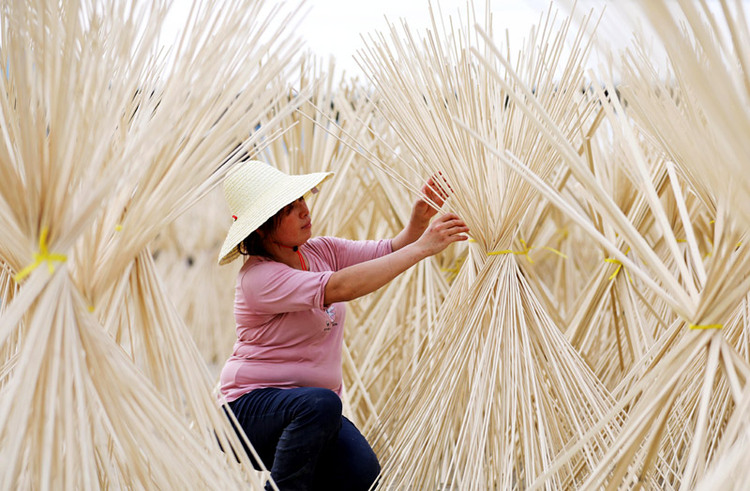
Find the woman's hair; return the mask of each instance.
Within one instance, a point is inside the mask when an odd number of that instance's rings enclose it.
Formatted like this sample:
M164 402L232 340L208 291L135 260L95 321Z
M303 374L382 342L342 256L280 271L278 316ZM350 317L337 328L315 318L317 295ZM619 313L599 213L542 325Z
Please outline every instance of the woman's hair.
M238 252L243 255L256 255L272 259L271 255L264 247L262 238L258 231L263 232L263 235L268 236L275 230L283 217L291 212L294 202L288 204L265 222L237 245Z

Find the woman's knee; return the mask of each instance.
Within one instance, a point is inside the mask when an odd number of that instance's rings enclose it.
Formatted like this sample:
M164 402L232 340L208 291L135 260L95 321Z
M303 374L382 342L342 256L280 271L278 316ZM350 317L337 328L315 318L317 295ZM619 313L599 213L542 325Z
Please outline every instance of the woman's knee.
M341 417L342 407L342 402L340 398L336 393L329 389L319 388L310 388L308 392L308 396L311 402L320 412L327 412L336 413Z
M299 401L300 407L300 415L313 419L320 424L337 428L340 426L342 414L342 403L340 397L334 392L328 389L320 388L306 388L302 396Z

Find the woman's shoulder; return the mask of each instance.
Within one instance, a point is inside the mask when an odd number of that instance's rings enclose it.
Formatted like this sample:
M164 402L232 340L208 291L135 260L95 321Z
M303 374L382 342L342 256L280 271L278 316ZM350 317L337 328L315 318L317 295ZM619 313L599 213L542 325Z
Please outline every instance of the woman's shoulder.
M241 277L268 274L273 274L281 269L290 268L287 265L262 256L249 256L241 268L239 274Z
M347 247L347 240L331 236L318 236L310 239L302 246L302 250L305 252L314 254L322 258L333 259L335 258L337 254Z
M317 270L336 270L337 255L339 254L338 239L334 237L326 236L318 236L309 239L306 243L301 246L302 251L311 261L311 266Z
M319 236L309 239L303 246L303 248L307 248L311 250L334 251L351 246L355 241L332 236Z

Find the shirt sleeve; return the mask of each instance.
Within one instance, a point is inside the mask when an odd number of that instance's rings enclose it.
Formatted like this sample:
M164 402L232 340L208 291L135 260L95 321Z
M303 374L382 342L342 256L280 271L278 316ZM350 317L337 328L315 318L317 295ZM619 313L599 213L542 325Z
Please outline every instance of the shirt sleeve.
M371 260L389 254L393 252L391 239L375 240L351 240L334 237L320 237L316 245L319 254L326 257L328 263L332 265L336 271L355 264Z
M329 271L321 272L301 271L283 264L269 261L257 264L245 271L240 280L240 287L248 307L258 314L274 314L324 308L325 288L329 279L333 272Z

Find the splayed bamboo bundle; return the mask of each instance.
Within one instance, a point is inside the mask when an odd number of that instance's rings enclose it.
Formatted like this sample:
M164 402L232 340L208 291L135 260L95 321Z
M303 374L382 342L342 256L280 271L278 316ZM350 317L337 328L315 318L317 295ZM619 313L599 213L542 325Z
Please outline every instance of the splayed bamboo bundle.
M143 319L166 324L132 325L115 304L107 308L100 300L117 298L131 282L126 277L138 255L166 223L209 188L237 157L231 150L248 139L248 130L266 110L254 98L278 94L271 84L297 46L279 32L264 43L266 19L262 2L228 3L206 23L210 4L196 5L173 64L165 67L158 56L158 35L167 11L166 2L95 4L72 0L58 6L42 2L4 3L2 55L7 67L1 99L4 138L0 150L0 221L3 227L2 261L10 267L20 288L16 296L3 298L4 313L0 321L0 352L4 354L0 433L4 486L92 488L102 486L235 487L248 482L260 485L238 440L207 388L190 393L205 376L205 368L162 295L154 287L153 267L141 257L135 281L150 288L146 297L131 289ZM152 377L149 381L116 343L117 329L126 325L131 348L163 335L182 336L164 352L159 347L129 352ZM182 349L181 377L174 377L174 367L160 363ZM228 453L219 451L216 436ZM186 401L173 395L193 395ZM229 457L233 448L241 460Z
M734 250L741 242L750 225L745 215L747 188L743 163L747 155L747 140L739 128L750 128L750 120L745 109L750 101L745 45L737 43L749 36L743 6L723 6L722 15L715 15L704 6L698 8L690 2L679 2L678 12L688 19L687 32L681 32L669 11L644 2L643 9L653 23L660 26L676 83L672 85L655 77L655 70L651 62L639 53L628 55L624 77L628 86L623 95L629 101L631 115L659 142L662 149L674 162L673 172L687 183L695 197L702 202L708 214L704 220L691 221L687 210L680 210L689 257L699 280L704 285L698 309L698 315L706 315L710 309L716 317L729 310L750 284L736 277L746 274L746 254L734 254ZM730 42L721 38L717 25L720 21L729 27ZM723 256L716 257L713 248L723 248ZM707 30L703 18L714 28ZM698 241L700 237L709 237L703 244ZM716 299L723 297L724 301L715 306Z
M636 405L630 411L630 417L618 437L610 446L607 454L584 485L593 486L615 485L621 482L635 483L644 480L656 485L665 481L664 467L671 469L668 482L674 482L685 476L680 471L685 471L687 483L694 478L696 463L707 457L706 451L714 444L704 442L709 431L706 426L707 405L701 405L701 412L686 408L657 414L653 412L653 397L645 396L645 387L669 385L675 390L669 394L678 394L683 390L690 390L681 379L673 379L666 385L658 375L664 373L679 374L685 371L695 360L690 356L664 358L685 329L686 323L677 321L657 344L659 351L649 350L620 385L626 388L615 389L615 393L623 394L618 405L601 423L619 421L621 408ZM691 434L682 434L679 438L672 434L657 432L648 432L649 446L643 446L642 438L655 421L664 424L656 428L669 427L685 428L675 421L685 422L671 417L676 414L682 416L689 414L688 419L697 420L696 438ZM664 464L665 455L658 452L662 440L673 441L687 441L690 450L681 454L681 461ZM687 340L690 348L697 351L688 351L694 355L701 349L702 338L692 333ZM673 269L676 277L680 274L671 256L659 256L665 269ZM559 198L551 188L538 182L540 188L553 201ZM555 463L536 485L542 485L559 467ZM578 445L560 459L564 462L578 451ZM641 271L627 269L632 276L638 275L642 278L649 278ZM596 428L581 441L596 437ZM618 249L612 244L607 247L613 253ZM568 211L573 217L577 214L569 206ZM515 165L518 161L509 157L508 161ZM591 225L588 232L597 235ZM611 201L607 203L610 209L615 209ZM661 297L665 303L674 299ZM666 404L669 400L663 398L658 400ZM599 238L604 244L606 240L599 234ZM731 413L732 404L725 408ZM642 181L640 185L647 185L649 181ZM695 399L683 398L680 402ZM569 483L575 482L571 475ZM625 228L618 230L623 235ZM634 264L626 268L636 268ZM713 382L707 375L706 380ZM518 170L524 172L519 165ZM627 222L628 228L633 226Z
M581 435L605 414L612 402L606 390L586 366L535 297L520 265L530 250L518 225L530 210L542 206L526 183L506 171L482 143L472 139L452 118L460 118L485 137L526 157L537 172L551 177L558 157L515 105L507 103L506 89L496 82L491 69L479 69L470 59L473 31L452 30L435 15L429 37L420 41L406 27L403 41L392 26L389 44L384 37L373 39L364 60L382 99L383 112L423 169L416 174L443 175L451 189L451 207L467 220L477 241L438 314L435 338L423 348L429 355L416 362L410 376L404 377L385 411L384 450L387 454L384 485L420 487L523 487L541 473L567 442ZM572 141L593 116L593 106L580 94L583 81L580 65L587 49L582 31L576 36L572 55L564 58L560 48L569 31L567 21L557 26L550 12L518 58L517 68ZM601 438L577 455L580 459L567 470L576 476L604 450L609 429L601 431ZM558 81L554 78L559 66L564 75Z
M25 342L20 350L12 376L3 391L3 403L0 408L4 423L1 428L3 467L2 480L4 488L34 487L39 483L68 488L96 488L122 484L148 486L211 486L218 482L231 488L239 485L246 479L225 464L212 443L201 442L150 383L107 334L105 330L87 310L87 304L62 268L37 298L39 305L53 306L28 310L26 315L27 339L41 340L35 343ZM19 311L15 302L4 318L2 326Z

